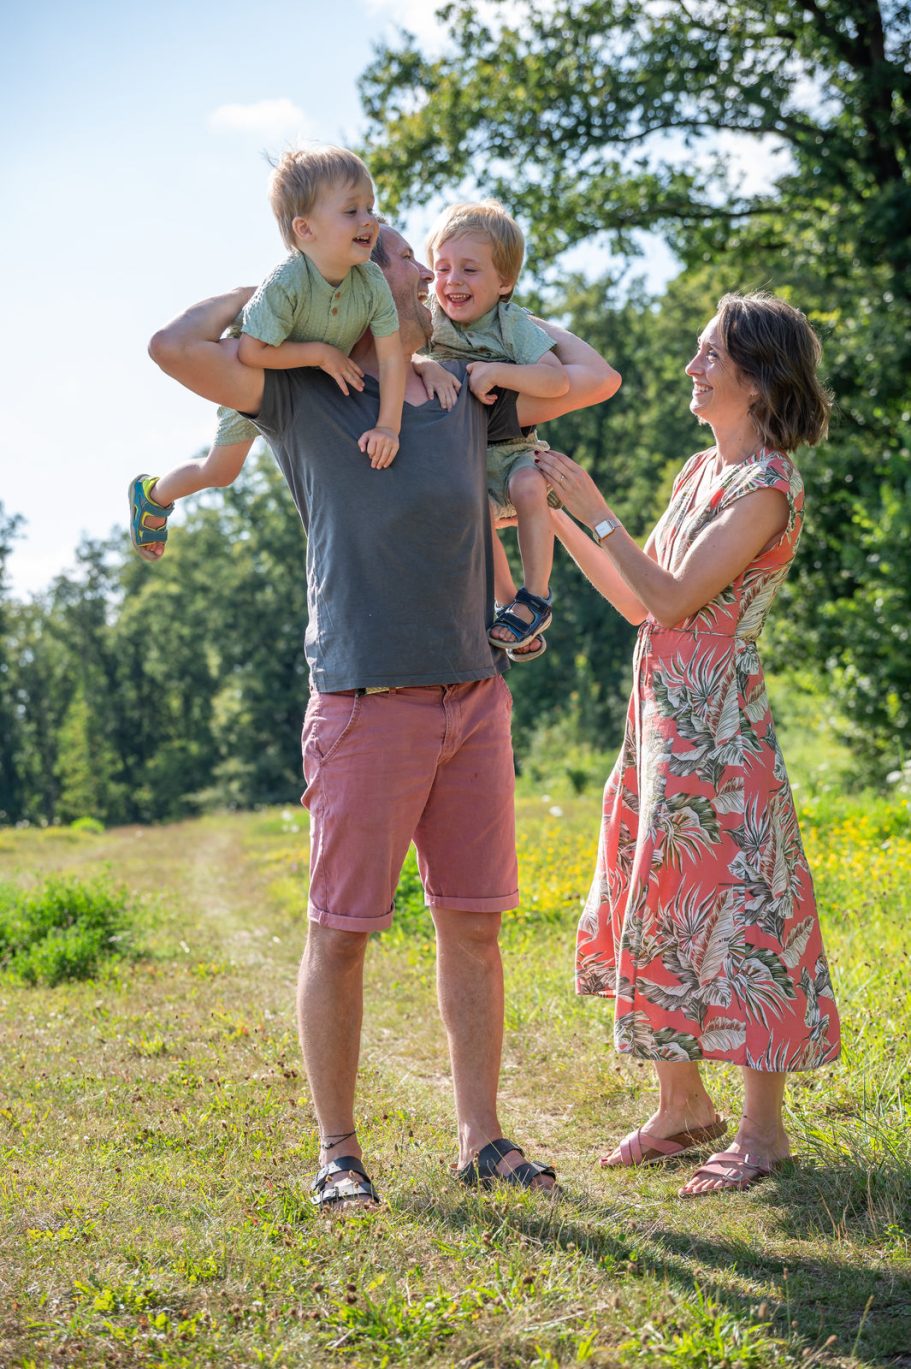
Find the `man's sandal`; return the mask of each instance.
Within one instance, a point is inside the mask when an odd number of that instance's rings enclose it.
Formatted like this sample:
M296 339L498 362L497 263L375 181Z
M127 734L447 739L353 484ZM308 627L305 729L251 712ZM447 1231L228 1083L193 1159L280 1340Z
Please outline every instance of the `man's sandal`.
M482 1148L477 1156L456 1172L457 1179L469 1187L489 1189L497 1182L527 1189L531 1188L539 1175L552 1178L556 1188L556 1174L551 1166L525 1160L523 1150L507 1138L497 1138ZM501 1173L496 1166L511 1152L516 1152L524 1158L508 1173Z
M342 1156L321 1167L311 1185L311 1202L319 1208L328 1211L348 1204L367 1207L379 1204L381 1200L360 1159L353 1156ZM344 1178L331 1182L332 1175L343 1174ZM361 1175L360 1181L349 1177L349 1172Z
M733 1191L743 1191L776 1172L786 1161L778 1160L769 1162L748 1152L740 1153L727 1151L714 1154L695 1171L684 1187L679 1190L678 1196L685 1199L697 1198L720 1192ZM717 1181L712 1188L701 1190L689 1189L688 1184L701 1179L708 1179Z
M497 614L488 633L488 639L494 647L508 651L526 643L546 630L552 623L552 597L549 593L546 597L533 595L524 586L518 590L512 603ZM531 620L527 621L511 611L517 605L523 605L531 614ZM514 637L512 641L493 636L493 628L505 628Z
M140 475L129 484L128 493L130 509L130 534L133 548L141 558L147 561L157 561L160 557L148 549L151 545L166 543L168 532L166 523L157 528L150 526L147 520L151 517L167 519L174 510L175 505L162 506L150 497L149 491L157 480L156 476Z
M654 1136L640 1128L628 1134L616 1145L621 1155L618 1160L611 1162L608 1155L600 1158L601 1167L630 1167L663 1162L710 1141L716 1140L726 1132L728 1124L718 1115L714 1123L703 1127L686 1129L666 1138Z

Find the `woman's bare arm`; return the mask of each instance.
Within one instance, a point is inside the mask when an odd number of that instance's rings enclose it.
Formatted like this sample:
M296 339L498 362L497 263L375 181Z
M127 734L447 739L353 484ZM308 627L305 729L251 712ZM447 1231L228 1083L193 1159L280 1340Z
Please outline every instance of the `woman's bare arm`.
M609 561L613 573L602 582L622 600L615 606L632 621L637 621L634 600L661 624L670 627L696 612L732 583L764 548L775 543L787 527L788 509L786 495L772 488L743 495L726 509L697 537L673 572L660 566L653 557L640 548L621 525L594 551ZM587 472L561 453L546 450L536 455L537 465L557 490L568 511L589 527L615 516ZM617 575L632 597L628 600L614 589ZM583 572L590 563L600 575L600 564L586 559ZM613 592L602 590L613 603ZM588 575L598 589L596 576Z

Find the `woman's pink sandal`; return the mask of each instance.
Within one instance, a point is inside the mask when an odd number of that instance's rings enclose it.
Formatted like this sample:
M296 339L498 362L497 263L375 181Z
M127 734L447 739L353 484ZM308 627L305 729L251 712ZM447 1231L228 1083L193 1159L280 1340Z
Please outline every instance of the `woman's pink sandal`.
M684 1130L667 1138L660 1138L645 1132L640 1128L624 1137L619 1144L620 1160L611 1162L608 1156L601 1157L600 1163L604 1167L629 1167L662 1162L698 1146L717 1139L726 1132L728 1124L718 1115L716 1121L708 1126Z
M727 1151L714 1154L694 1172L686 1186L680 1189L678 1196L685 1199L706 1196L712 1193L731 1191L744 1191L763 1179L770 1176L786 1162L782 1159L770 1161L746 1152L740 1153ZM699 1179L719 1180L710 1189L698 1190L689 1189L688 1185Z

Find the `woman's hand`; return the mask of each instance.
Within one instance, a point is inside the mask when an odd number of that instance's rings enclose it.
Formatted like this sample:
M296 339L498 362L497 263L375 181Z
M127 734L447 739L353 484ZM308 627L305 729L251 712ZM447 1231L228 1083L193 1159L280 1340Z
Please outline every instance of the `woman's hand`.
M613 516L609 507L589 474L565 454L551 450L535 451L534 459L538 468L553 488L567 510L580 521L592 527L601 520Z

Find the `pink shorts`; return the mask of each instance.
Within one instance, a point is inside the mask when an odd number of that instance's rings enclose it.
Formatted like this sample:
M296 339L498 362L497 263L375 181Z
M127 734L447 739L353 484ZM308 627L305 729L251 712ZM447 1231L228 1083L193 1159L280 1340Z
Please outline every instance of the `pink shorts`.
M499 913L519 904L514 815L514 769L510 733L511 697L502 677L462 684L402 688L385 693L311 693L301 740L306 789L301 801L311 814L309 918L322 925L360 932L381 930L391 925L396 887L409 843L414 839L427 905L432 908Z

